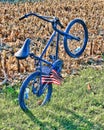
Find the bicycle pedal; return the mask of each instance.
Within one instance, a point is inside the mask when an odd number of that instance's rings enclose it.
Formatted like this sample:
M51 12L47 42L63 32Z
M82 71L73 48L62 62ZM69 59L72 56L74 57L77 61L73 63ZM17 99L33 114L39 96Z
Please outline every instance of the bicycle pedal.
M29 88L26 88L25 95L24 93L24 98L27 99L29 98Z
M33 94L37 94L37 91L33 86L32 90Z

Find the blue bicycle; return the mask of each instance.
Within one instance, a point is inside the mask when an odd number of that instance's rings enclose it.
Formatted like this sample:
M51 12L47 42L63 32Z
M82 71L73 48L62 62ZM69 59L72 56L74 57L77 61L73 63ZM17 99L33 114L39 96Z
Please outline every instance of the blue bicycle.
M23 45L19 51L15 53L16 58L20 59L24 59L28 57L29 56L34 59L36 68L36 71L29 75L24 81L20 89L19 98L19 102L20 106L24 111L30 109L34 109L34 107L41 105L41 106L46 104L46 103L50 101L52 94L52 84L54 83L59 85L61 83L62 79L61 72L63 64L63 60L59 59L58 53L59 49L59 45L60 35L62 35L64 39L64 47L66 52L70 57L75 58L79 57L82 54L86 47L88 39L88 31L86 25L83 20L79 19L75 19L68 24L65 31L58 29L59 27L62 28L64 27L61 23L58 17L42 16L36 13L28 13L30 14L26 14L19 19L20 20L27 18L30 16L35 16L43 20L52 24L53 32L45 47L42 52L40 56L36 56L35 54L30 52L30 45L31 41L28 37L26 40ZM49 57L51 60L51 62L44 59L43 57L45 54L48 48L53 40L56 35L57 37L55 54L53 55L49 55Z

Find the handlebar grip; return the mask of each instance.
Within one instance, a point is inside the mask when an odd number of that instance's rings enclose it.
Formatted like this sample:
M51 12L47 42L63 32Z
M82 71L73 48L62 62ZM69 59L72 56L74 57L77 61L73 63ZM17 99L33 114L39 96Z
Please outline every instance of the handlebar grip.
M28 16L25 15L21 17L20 16L19 20L22 20Z

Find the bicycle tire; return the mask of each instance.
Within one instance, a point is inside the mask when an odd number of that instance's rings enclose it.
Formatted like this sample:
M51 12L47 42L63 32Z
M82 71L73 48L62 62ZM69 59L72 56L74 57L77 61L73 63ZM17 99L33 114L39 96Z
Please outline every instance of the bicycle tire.
M71 50L71 45L70 45L72 41L73 41L72 47L73 45L76 40L74 40L74 42L72 39L68 45L68 40L67 36L64 36L64 47L66 52L70 57L75 58L79 58L77 57L81 56L85 49L88 41L88 30L86 25L84 21L80 19L75 19L71 21L66 28L65 32L67 33L71 33L69 34L73 35L74 30L78 28L76 27L75 29L74 25L80 26L79 27L83 30L80 31L81 30L77 30L79 31L78 34L77 34L78 36L81 31L81 34L83 37L84 38L79 41L83 41L82 46L81 44L81 48L79 47L75 48L75 50L73 49ZM77 41L77 45L78 47L78 42ZM77 51L75 53L75 51L76 49ZM82 33L83 31L84 35ZM79 48L79 50L77 49ZM72 51L73 50L73 53Z
M38 96L35 94L33 94L32 90L32 86L30 85L29 87L29 83L31 83L32 79L35 84L34 80L35 82L36 78L41 76L41 73L37 71L33 73L28 76L24 81L20 89L19 98L19 104L23 111L25 111L33 108L34 109L34 107L39 106L45 105L48 101L50 101L52 93L52 84L49 84L47 88L47 92L45 96L46 97L42 97L45 98L40 102L42 103L38 104L38 100L41 100L41 97L44 93L40 96ZM29 95L30 93L31 92L31 94L29 98L28 97L29 101L28 100L29 104L30 105L31 105L31 107L26 104L25 100L24 96L25 97L26 88L27 88L30 87L31 91L30 90L29 91ZM37 101L36 105L35 103L34 105L35 102L35 98ZM30 97L33 98L34 98L34 99L30 99ZM33 104L31 104L32 102ZM33 105L33 107L32 106Z

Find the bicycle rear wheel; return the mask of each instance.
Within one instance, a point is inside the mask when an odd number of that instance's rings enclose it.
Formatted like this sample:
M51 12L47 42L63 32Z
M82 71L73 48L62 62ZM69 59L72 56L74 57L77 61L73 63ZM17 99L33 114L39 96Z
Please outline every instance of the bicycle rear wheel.
M33 73L28 77L26 79L23 83L20 89L19 98L19 102L21 108L23 108L21 109L25 111L26 110L31 109L31 110L38 106L40 106L44 105L49 101L50 101L51 96L52 92L52 84L50 84L46 86L45 87L44 91L41 91L40 95L38 94L37 93L40 88L40 76L41 76L40 72L35 72ZM45 85L41 86L44 87L44 86Z
M65 32L70 34L74 36L79 38L80 40L78 41L74 39L68 39L67 36L64 36L64 46L65 50L69 56L73 57L71 58L76 58L80 56L84 51L86 47L88 39L88 31L86 25L83 20L79 19L75 19L69 23L65 31Z

